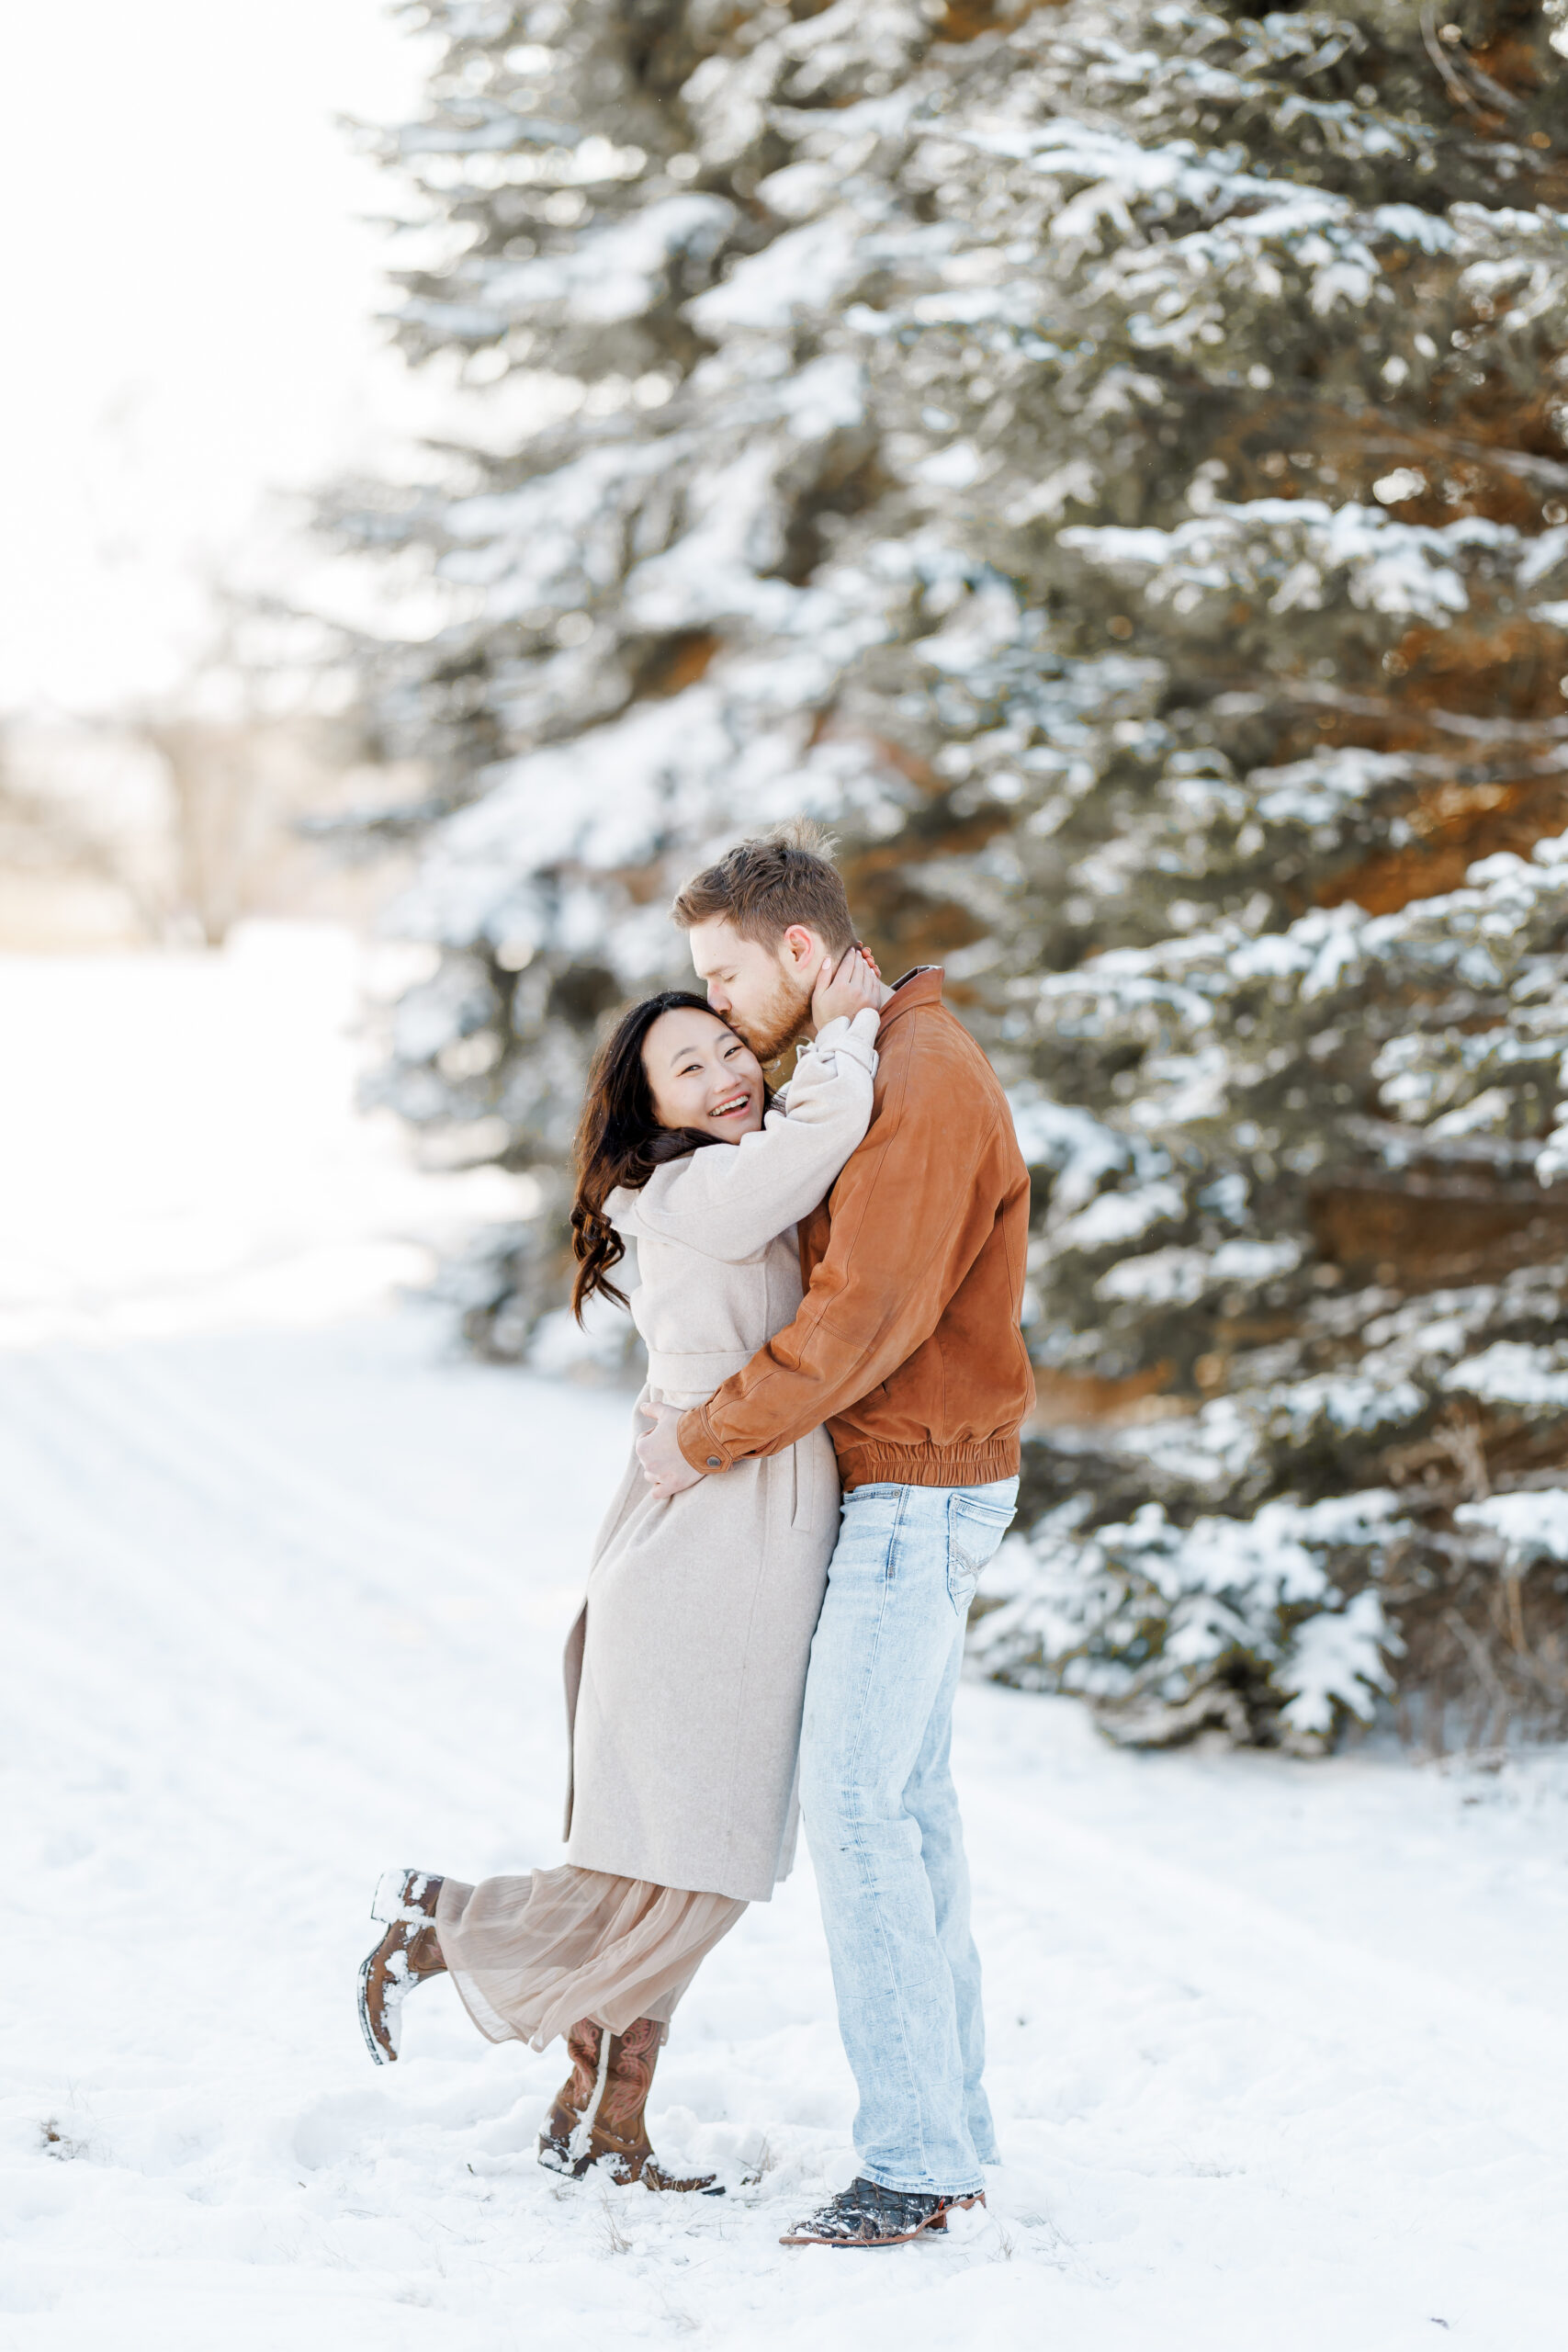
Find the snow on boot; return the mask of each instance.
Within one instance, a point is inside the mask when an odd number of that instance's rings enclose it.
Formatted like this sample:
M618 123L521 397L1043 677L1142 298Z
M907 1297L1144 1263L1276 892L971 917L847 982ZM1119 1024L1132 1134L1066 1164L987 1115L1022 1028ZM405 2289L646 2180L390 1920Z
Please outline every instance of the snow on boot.
M598 2086L604 2030L592 2019L582 2019L570 2028L565 2040L573 2068L558 2095L539 2141L539 2161L545 2167L581 2178L594 2159L590 2150L588 2119Z
M646 2130L646 2108L662 2033L660 2022L643 2018L611 2041L603 2089L589 2132L590 2162L609 2159L609 2177L618 2186L639 2182L650 2189L724 2195L715 2175L678 2178L665 2172L657 2163Z
M985 2203L984 2192L951 2197L890 2190L862 2177L779 2241L784 2245L823 2245L840 2247L877 2247L907 2243L922 2233L945 2233L949 2211Z
M411 1989L446 1968L433 1925L442 1878L415 1870L386 1871L378 1883L371 1908L372 1918L386 1925L386 1932L361 1965L358 1983L358 2016L371 2056L378 2065L395 2062L399 2054L401 2005Z

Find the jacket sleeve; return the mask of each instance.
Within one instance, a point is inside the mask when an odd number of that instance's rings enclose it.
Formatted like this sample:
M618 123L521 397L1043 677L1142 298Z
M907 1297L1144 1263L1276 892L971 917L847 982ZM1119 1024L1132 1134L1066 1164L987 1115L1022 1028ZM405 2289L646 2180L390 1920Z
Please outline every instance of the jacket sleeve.
M754 1256L816 1206L866 1132L872 1113L878 1016L871 1009L828 1023L810 1046L803 1048L783 1107L770 1112L764 1128L732 1146L703 1148L660 1169L637 1195L637 1229L682 1244L709 1258L734 1262Z
M738 1457L780 1452L871 1392L929 1339L993 1227L1002 1188L986 1183L986 1170L997 1159L998 1110L984 1099L911 1105L908 1082L913 1023L884 1058L886 1091L864 1141L845 1166L834 1191L829 1243L796 1316L703 1407L685 1412L677 1428L682 1453L695 1469L725 1469Z

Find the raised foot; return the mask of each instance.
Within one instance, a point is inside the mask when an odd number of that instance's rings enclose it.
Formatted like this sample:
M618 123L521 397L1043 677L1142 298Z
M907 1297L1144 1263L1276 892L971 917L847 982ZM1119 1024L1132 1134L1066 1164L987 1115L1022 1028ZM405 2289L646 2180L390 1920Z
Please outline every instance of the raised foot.
M399 2056L401 2005L414 1986L446 1969L433 1927L442 1878L423 1871L403 1870L384 1872L376 1887L371 1908L372 1919L385 1923L385 1933L362 1963L358 1973L357 2013L368 2052L377 2064L395 2064Z
M785 2245L822 2245L838 2247L876 2248L907 2243L920 2234L946 2232L948 2212L986 2203L984 2191L952 2197L887 2189L862 2177L779 2241Z

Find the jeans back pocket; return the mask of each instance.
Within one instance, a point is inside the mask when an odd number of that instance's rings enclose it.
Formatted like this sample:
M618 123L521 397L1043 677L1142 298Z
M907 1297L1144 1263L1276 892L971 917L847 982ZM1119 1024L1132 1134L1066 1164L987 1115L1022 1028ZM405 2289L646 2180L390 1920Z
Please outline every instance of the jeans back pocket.
M959 1489L950 1496L948 1521L948 1578L950 1596L960 1615L966 1614L981 1574L998 1550L1014 1515L1014 1499L993 1499L971 1490Z

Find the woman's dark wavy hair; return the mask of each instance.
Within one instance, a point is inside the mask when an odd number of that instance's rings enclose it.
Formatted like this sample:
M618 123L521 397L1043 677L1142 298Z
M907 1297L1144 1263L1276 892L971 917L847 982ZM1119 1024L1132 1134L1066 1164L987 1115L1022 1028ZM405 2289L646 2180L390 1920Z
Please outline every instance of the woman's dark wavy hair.
M626 1012L594 1057L575 1142L575 1193L570 1216L575 1269L571 1310L581 1324L587 1302L597 1293L624 1306L627 1297L609 1277L625 1254L625 1244L604 1214L604 1203L618 1186L639 1191L658 1166L721 1140L696 1129L668 1129L659 1124L643 1057L644 1042L651 1026L666 1012L677 1009L713 1011L702 995L672 989L641 1001Z

